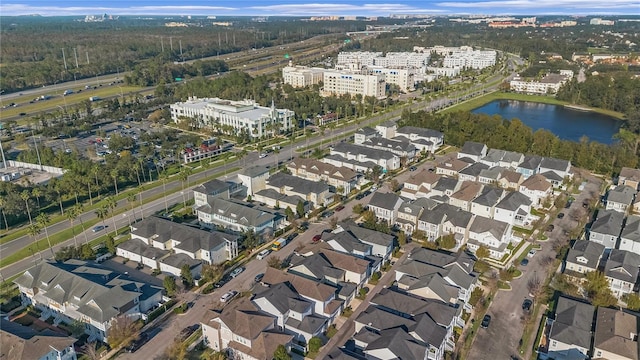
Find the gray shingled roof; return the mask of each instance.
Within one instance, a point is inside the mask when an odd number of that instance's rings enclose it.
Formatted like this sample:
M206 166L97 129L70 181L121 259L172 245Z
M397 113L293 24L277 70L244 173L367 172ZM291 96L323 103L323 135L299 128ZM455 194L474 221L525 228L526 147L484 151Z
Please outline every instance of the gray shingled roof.
M400 197L394 193L375 192L369 202L369 206L372 206L384 209L391 210L398 208L399 203L402 201Z
M593 223L591 227L590 232L615 236L618 237L622 231L622 227L624 218L624 214L613 210L600 210L597 219Z
M471 155L478 156L482 155L482 151L486 148L486 145L482 143L474 142L470 141L466 141L460 151L460 154L467 154Z
M570 163L566 160L553 158L544 157L546 158L543 158L540 164L540 168L544 168L554 170L562 171L566 171L568 168Z
M265 299L282 314L284 314L291 310L302 313L308 311L313 305L311 302L300 297L295 291L290 288L288 283L282 282L265 288L259 287L257 291L254 295L254 300L261 299Z
M595 307L589 304L566 298L561 296L559 297L556 309L556 318L552 326L550 334L550 338L565 344L572 345L576 345L589 350L591 346L591 332L595 311Z
M395 359L422 359L426 357L427 347L414 338L401 328L396 328L385 330L380 332L380 337L376 340L368 344L364 351L365 352L378 349L385 349L391 352Z
M201 206L196 210L208 213L225 216L225 217L237 219L237 223L244 226L258 226L274 220L276 216L268 212L248 207L248 206L224 199L217 198L209 200L208 204Z
M543 159L542 157L535 155L526 155L523 160L518 166L518 167L531 170L537 170L539 167Z
M400 141L396 140L383 138L379 137L375 137L365 141L362 145L369 146L383 147L387 149L392 150L403 152L415 152L416 150L415 146L409 142Z
M628 282L628 283L635 284L638 279L638 275L640 270L640 255L638 254L623 250L612 249L605 266L605 275L612 278Z
M455 191L456 188L458 184L458 179L449 177L441 177L433 188L435 190L443 192L447 191Z
M585 240L577 240L572 248L568 251L567 260L568 261L575 264L582 264L576 260L580 257L584 257L587 261L585 266L593 269L597 268L600 258L604 252L605 246L591 241Z
M269 172L269 168L265 166L261 165L257 165L241 170L240 174L248 176L253 178L264 174Z
M363 127L359 129L358 129L356 133L359 134L361 134L367 136L371 136L376 135L378 134L376 130L370 127Z
M435 130L429 129L410 126L404 126L396 129L396 134L400 134L407 135L414 134L419 137L428 138L440 138L445 137L443 133Z
M159 259L168 254L170 251L160 249L146 244L145 242L136 238L125 241L116 247L127 251L141 256L150 259Z
M600 306L597 311L594 339L594 347L607 351L620 356L622 358L636 360L640 359L638 341L633 341L629 338L631 334L638 334L638 318L636 315L614 309L607 308Z
M508 224L500 221L480 216L476 216L470 228L470 231L480 234L480 233L489 232L498 239L501 239L505 233L508 227Z
M183 253L178 254L173 254L161 260L160 262L178 269L181 269L184 265L188 265L190 269L192 269L203 263L199 260L194 259Z
M329 190L329 186L322 182L313 181L301 178L281 172L279 172L268 178L267 183L270 186L281 188L291 188L295 192L304 194L311 193L319 194Z
M387 247L393 243L395 237L378 231L367 229L358 225L351 221L344 221L338 224L341 228L350 233L358 239L363 242Z
M626 223L621 235L621 238L629 240L636 242L640 242L640 216L635 215L631 215L627 217Z
M513 192L509 192L496 206L497 208L511 211L515 211L517 209L521 206L525 205L526 206L531 204L531 200L523 194L517 191Z
M624 204L629 205L633 202L636 192L635 190L628 186L621 185L614 188L616 189L610 190L607 194L607 202L612 202Z
M208 194L217 194L228 190L231 186L230 184L224 181L218 179L214 179L197 186L193 191Z
M16 322L11 322L2 317L0 320L0 349L2 349L0 357L4 360L42 359L54 349L60 352L72 346L78 340L73 338L48 329L38 332L30 327L21 325Z
M402 326L408 327L414 325L414 321L410 319L381 309L370 304L367 308L356 317L355 322L359 323L379 331L391 328Z
M492 207L496 205L500 200L504 193L504 190L496 188L486 187L482 190L480 195L471 202L484 206Z
M345 142L341 142L334 146L333 151L344 154L351 154L355 155L362 154L372 159L378 160L382 159L387 160L394 158L394 154L388 151L375 149L364 146L354 144Z
M475 177L479 176L483 170L488 170L489 166L485 164L478 162L476 162L467 167L459 172L459 174L467 175Z

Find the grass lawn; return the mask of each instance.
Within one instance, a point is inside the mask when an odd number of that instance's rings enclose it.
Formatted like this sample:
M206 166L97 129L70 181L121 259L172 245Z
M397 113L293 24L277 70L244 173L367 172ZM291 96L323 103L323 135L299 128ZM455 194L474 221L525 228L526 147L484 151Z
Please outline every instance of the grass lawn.
M142 89L141 87L127 86L104 86L94 90L84 90L80 93L76 93L65 96L58 96L66 89L61 89L59 94L55 93L49 94L54 97L48 100L42 100L32 103L28 102L33 100L33 96L23 96L16 99L14 102L20 106L15 107L11 107L3 110L0 116L0 121L4 120L11 117L17 116L21 113L27 114L24 118L18 121L18 123L27 123L27 117L46 110L49 110L58 106L63 107L69 107L89 99L89 97L96 96L101 98L105 98L122 94L127 97L131 92L136 92ZM92 104L99 107L99 102ZM79 89L73 89L76 91Z
M515 93L494 92L465 102L448 108L440 112L443 113L461 111L470 111L496 100L512 100L525 101L549 104L552 105L569 105L569 102L559 100L552 96L538 95L531 95ZM618 119L624 119L624 114L610 110L587 107L595 112L614 117Z

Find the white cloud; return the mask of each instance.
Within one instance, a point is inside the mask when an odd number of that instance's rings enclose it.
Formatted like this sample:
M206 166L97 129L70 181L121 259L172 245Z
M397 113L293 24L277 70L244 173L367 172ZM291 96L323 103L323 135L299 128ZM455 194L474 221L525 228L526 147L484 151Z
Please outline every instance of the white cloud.
M537 9L553 11L569 12L573 10L582 13L589 9L606 9L619 8L640 10L637 0L610 0L606 1L598 0L496 0L492 1L464 2L466 1L442 2L435 4L441 7L455 8L502 9L508 8L513 9Z
M6 16L17 15L38 14L50 16L80 15L106 13L117 15L165 15L169 14L173 15L185 13L196 13L205 14L217 12L232 12L239 9L233 7L213 6L187 5L165 6L138 6L120 7L98 6L36 6L24 4L3 4L0 6L1 14Z

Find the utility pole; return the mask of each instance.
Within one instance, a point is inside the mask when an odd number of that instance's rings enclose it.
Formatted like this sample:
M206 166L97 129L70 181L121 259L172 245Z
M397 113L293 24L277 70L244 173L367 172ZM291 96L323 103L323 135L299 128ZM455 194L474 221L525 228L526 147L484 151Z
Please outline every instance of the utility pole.
M64 50L64 48L62 48L62 52L64 64L65 70L69 70L68 69L66 61L66 58Z
M74 52L76 67L77 68L79 68L77 53L77 49L75 48L73 48Z

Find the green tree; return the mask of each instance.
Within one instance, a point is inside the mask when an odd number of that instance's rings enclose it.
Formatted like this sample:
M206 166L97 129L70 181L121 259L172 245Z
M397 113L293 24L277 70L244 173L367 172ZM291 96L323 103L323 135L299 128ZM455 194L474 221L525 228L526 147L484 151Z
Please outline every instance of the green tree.
M636 311L640 310L640 297L638 294L634 293L630 293L623 296L623 300L626 304L628 309L633 310L631 311Z
M112 235L110 233L105 240L105 245L107 249L110 253L115 255L116 253L116 248L114 239Z
M4 197L0 197L0 211L2 216L4 220L5 230L8 231L9 231L9 226L7 221L6 212L5 210L8 204L8 200Z
M74 227L74 222L80 214L78 208L79 207L73 207L67 211L66 214L67 219L70 221L71 225L72 233L73 233L74 245L76 248L78 247L77 238Z
M142 324L125 315L120 315L111 323L111 327L109 329L109 334L107 337L107 342L111 348L123 347L127 347L134 341L138 339L140 329Z
M68 327L71 332L72 336L77 338L84 334L85 327L85 323L81 321L76 319L70 323L72 324L68 324Z
M113 225L113 229L114 237L117 233L117 228L115 220L114 211L117 206L117 201L114 197L110 196L109 196L105 198L106 206L111 216Z
M171 276L166 276L163 281L163 285L166 292L168 296L172 297L176 295L177 291L177 286L175 282L175 277Z
M407 241L407 237L404 231L400 231L398 234L397 238L398 242L399 245L402 246L406 245Z
M475 307L483 298L484 293L482 289L479 287L475 287L470 296L469 303L473 306Z
M191 288L194 284L194 279L190 268L188 264L184 264L181 269L181 277L183 284L189 288Z
M312 337L309 341L308 345L309 351L313 353L317 353L320 349L322 346L322 341L320 338L316 337Z
M52 256L54 255L54 253L50 239L48 233L48 226L50 223L50 218L48 214L43 212L42 212L37 216L36 220L39 225L42 229L44 229L46 237Z
M476 255L478 259L484 259L489 257L490 256L490 252L488 248L486 246L482 245L476 250L475 256Z
M438 246L443 249L452 249L456 247L457 243L454 234L448 234L443 236L442 236L436 241ZM480 256L479 254L478 257Z
M83 260L91 260L95 259L96 255L96 254L92 247L88 244L82 244L80 248L80 258Z
M353 213L357 214L361 214L363 213L365 209L363 205L361 204L355 204L352 208Z
M273 355L273 360L291 360L292 358L287 351L286 347L284 345L280 344L281 345L278 345Z
M22 199L25 203L26 208L30 224L34 223L33 222L32 219L29 205L30 193L28 190L23 190L20 195Z
M296 212L299 218L300 218L304 217L305 213L305 205L303 201L298 201L296 208Z
M285 210L285 215L288 221L290 222L294 220L295 219L295 215L292 209L288 206L287 207Z
M617 304L617 300L611 291L608 281L603 273L598 271L593 271L586 274L586 281L584 286L584 290L588 299L589 299L594 306L601 306L608 307Z

